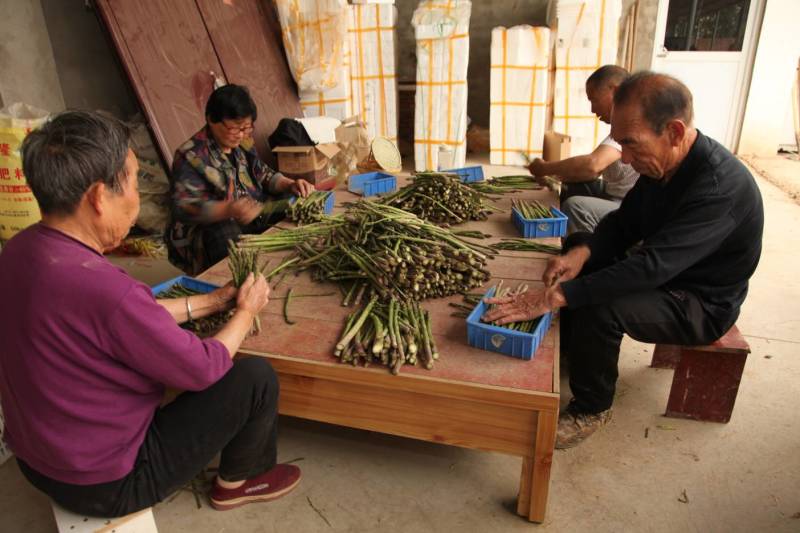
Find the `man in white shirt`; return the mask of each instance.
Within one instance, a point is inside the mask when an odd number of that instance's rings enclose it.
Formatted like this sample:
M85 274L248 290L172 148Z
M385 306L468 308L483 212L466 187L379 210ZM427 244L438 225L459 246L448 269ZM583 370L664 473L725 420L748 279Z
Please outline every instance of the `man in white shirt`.
M554 176L562 182L562 210L569 216L568 233L592 232L599 221L608 213L617 209L622 199L635 183L639 175L631 166L621 161L621 147L608 135L593 152L559 161L547 162L537 157L528 168L538 182L545 176ZM587 80L586 85L587 96L591 103L592 112L603 122L610 123L610 119L614 94L618 86L630 75L624 68L614 65L605 65L596 70Z

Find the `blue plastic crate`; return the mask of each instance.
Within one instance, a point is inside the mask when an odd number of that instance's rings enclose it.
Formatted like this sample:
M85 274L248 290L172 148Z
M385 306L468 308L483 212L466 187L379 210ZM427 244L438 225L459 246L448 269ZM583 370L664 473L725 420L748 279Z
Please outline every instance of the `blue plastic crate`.
M348 182L348 190L353 193L360 194L366 197L394 192L397 187L397 179L394 175L383 172L370 172L368 173L358 174L350 176Z
M175 285L178 284L186 288L203 293L208 293L220 287L219 286L211 283L187 276L182 275L159 284L151 288L152 294L155 296L169 289Z
M484 180L484 175L482 166L478 165L474 166L450 169L443 172L452 173L459 175L463 183L470 183Z
M324 214L328 215L332 213L333 211L335 200L335 195L333 191L328 191L324 206ZM289 205L294 204L297 200L298 196L292 196L289 200Z
M525 238L560 237L566 235L568 216L556 208L552 206L550 209L553 214L553 218L546 218L528 219L522 216L516 209L512 209L512 221L520 233Z
M525 333L482 322L481 318L487 310L487 306L482 299L467 318L467 335L469 345L478 348L525 360L531 360L535 354L550 326L552 319L552 314L548 312L541 319L532 333ZM483 297L490 297L494 295L495 288L493 286Z

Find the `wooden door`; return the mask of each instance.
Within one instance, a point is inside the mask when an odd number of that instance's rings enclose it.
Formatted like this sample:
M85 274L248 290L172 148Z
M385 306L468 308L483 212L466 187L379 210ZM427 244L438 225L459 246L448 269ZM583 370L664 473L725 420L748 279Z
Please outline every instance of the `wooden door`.
M215 52L195 0L172 0L165 2L158 0L96 0L96 5L108 29L150 125L159 148L167 164L171 165L174 151L204 125L205 102L213 90L214 76L225 76Z
M281 30L271 2L251 0L232 2L223 2L219 0L196 0L212 42L229 82L248 86L258 108L258 118L255 124L254 136L259 154L269 163L275 163L267 145L267 138L274 130L282 117L303 117L295 83L290 73L281 40Z

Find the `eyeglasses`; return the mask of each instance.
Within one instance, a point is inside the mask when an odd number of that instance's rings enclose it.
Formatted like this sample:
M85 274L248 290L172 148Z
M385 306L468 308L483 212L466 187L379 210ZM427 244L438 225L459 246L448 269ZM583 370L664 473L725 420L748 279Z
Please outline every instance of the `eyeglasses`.
M248 135L254 131L254 126L251 124L247 126L242 127L236 126L230 126L224 123L224 120L222 123L223 126L229 133L234 134L240 133L244 135Z

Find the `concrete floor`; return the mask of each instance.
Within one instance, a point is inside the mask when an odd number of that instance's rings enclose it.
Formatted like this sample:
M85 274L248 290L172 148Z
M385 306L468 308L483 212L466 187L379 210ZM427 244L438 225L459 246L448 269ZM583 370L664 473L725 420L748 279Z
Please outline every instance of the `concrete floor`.
M340 532L631 531L800 531L800 413L796 405L800 392L800 282L796 272L800 239L800 206L770 181L758 178L767 212L763 257L738 323L752 348L731 423L723 425L663 418L672 372L647 367L652 347L625 339L620 359L620 377L614 419L608 427L574 450L555 452L547 520L541 525L530 524L510 511L516 495L520 465L517 458L438 445L287 418L281 420L279 460L298 459L305 478L296 492L274 503L253 505L223 513L212 510L204 500L199 510L191 493L183 491L154 509L157 523L161 532ZM0 531L44 532L56 529L47 499L26 483L13 460L0 467ZM785 179L800 178L800 161L781 168ZM153 281L153 271L135 261L127 266L144 268L138 275Z

